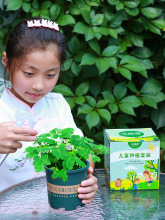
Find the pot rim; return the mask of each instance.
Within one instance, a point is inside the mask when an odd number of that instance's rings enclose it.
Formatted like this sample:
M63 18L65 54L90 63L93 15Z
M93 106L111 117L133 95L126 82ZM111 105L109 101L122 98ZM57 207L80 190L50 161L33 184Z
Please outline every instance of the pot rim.
M88 169L90 165L89 161L86 160L87 164L88 165L84 167L79 169L67 171L67 173L70 173L81 172L86 169ZM55 170L48 168L45 164L45 169L49 170L49 171L53 172Z

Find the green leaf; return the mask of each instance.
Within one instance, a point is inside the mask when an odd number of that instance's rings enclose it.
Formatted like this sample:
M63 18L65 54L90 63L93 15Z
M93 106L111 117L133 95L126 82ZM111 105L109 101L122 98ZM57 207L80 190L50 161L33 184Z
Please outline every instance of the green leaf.
M86 104L84 104L78 108L78 115L81 114L86 114L90 113L93 109L90 105Z
M93 97L89 96L86 96L87 102L93 107L97 106L96 105L96 101Z
M115 5L119 3L121 1L117 0L108 0L108 3L111 5Z
M101 108L107 105L109 102L110 101L102 99L98 101L96 105L96 108Z
M110 22L110 27L112 28L116 28L120 26L123 20L122 15L122 14L119 10L119 12L114 14L111 19Z
M100 55L100 46L98 42L99 41L93 40L89 41L88 42L89 46L99 55Z
M59 17L57 21L58 24L62 26L65 26L71 24L75 24L76 23L74 19L71 15L63 15Z
M137 16L139 13L139 9L137 8L126 8L125 6L125 10L129 15L133 16Z
M108 28L108 34L114 38L117 39L117 37L118 33L116 29L114 29L110 28L109 30Z
M148 23L144 26L152 32L156 34L161 35L161 33L160 29L159 29L150 23Z
M142 8L147 6L151 4L154 4L154 0L145 0L141 1L140 5Z
M97 112L95 111L94 111L90 112L90 113L86 115L86 121L88 125L89 129L90 129L98 124L100 120L100 118Z
M154 124L156 125L157 129L158 129L165 126L165 106L163 103L157 110L153 110L151 113L151 118Z
M91 25L97 26L95 25L101 25L103 21L104 15L102 14L97 14L95 15L94 15L91 21Z
M136 94L140 93L137 89L134 83L133 82L129 82L127 85L128 88L135 93L138 93Z
M93 65L95 62L97 58L97 57L91 54L87 53L88 54L84 54L83 58L82 56L81 64L79 65Z
M97 109L97 113L104 119L108 122L106 123L109 123L111 119L111 115L109 111L106 109Z
M50 8L51 4L52 5L51 1L45 1L41 4L40 9L43 10L41 9L46 9Z
M68 70L70 68L73 61L73 58L69 58L67 59L66 59L63 65L64 66L64 70Z
M128 69L124 68L120 68L122 67L118 68L118 71L126 78L130 80L131 80L132 75L131 71L129 71Z
M118 105L115 103L110 103L109 106L109 108L111 112L111 114L117 113L118 111Z
M135 48L131 53L131 55L135 56L139 58L148 58L153 55L152 54L152 53L150 49L146 47L143 47L139 48Z
M119 104L119 107L121 111L127 114L132 115L133 115L134 117L135 113L132 106L126 103L121 103L123 104Z
M146 70L149 69L153 69L154 67L154 66L151 61L150 59L140 59L140 61L143 65Z
M108 70L110 66L110 62L108 62L109 60L109 58L99 57L101 58L97 58L96 61L97 62L95 62L100 74Z
M74 27L73 32L79 33L80 34L84 34L88 31L89 27L85 24L81 22L80 22L76 23L76 25Z
M8 0L7 9L7 11L11 11L9 10L13 11L18 10L20 7L21 9L22 3L23 5L23 0L19 0L15 1L11 0Z
M84 96L78 96L80 97L75 97L74 100L76 104L81 105L85 102L85 100Z
M148 18L152 19L156 18L160 16L163 10L164 9L158 8L150 7L146 7L141 9L142 14Z
M157 109L157 103L154 96L147 95L143 95L143 97L141 97L142 102L146 105L151 107Z
M161 102L165 100L165 94L161 92L160 92L155 95L155 99L157 103Z
M73 169L74 161L72 156L68 156L68 158L66 160L66 169L68 170L72 170Z
M34 9L39 9L39 8L40 4L39 6L38 0L33 0L32 5ZM14 0L10 0L12 1Z
M96 37L97 33L95 32L93 27L89 27L86 29L85 36L85 40L88 41Z
M74 73L77 77L79 72L80 72L82 67L76 62L74 60L71 65L71 69L72 73Z
M61 84L58 85L57 84L53 90L54 91L58 93L61 93L62 95L69 96L74 96L73 92L72 91L68 86Z
M140 93L151 94L155 94L161 91L163 87L162 83L161 83L157 80L153 78L151 78L147 80L143 86L140 91Z
M75 106L75 101L73 97L67 97L65 98L69 105L72 110Z
M59 16L61 8L60 5L56 4L52 4L52 5L49 10L52 21L53 20L57 19L58 15Z
M125 83L121 82L123 83L118 83L120 84L115 85L113 93L114 93L114 97L115 96L117 101L118 101L124 97L127 91L127 87L126 87Z
M121 60L120 62L120 66L121 65L128 63L134 63L138 62L138 59L136 57L128 55L124 55Z
M153 20L149 23L151 23L158 28L163 29L165 28L165 20L157 19L155 20Z
M108 29L109 31L109 27L99 27L95 30L102 35L108 36L107 35L109 34Z
M31 7L31 3L23 2L22 7L22 8L26 13L30 11Z
M127 104L133 107L134 108L141 106L143 106L143 103L139 100L141 99L139 99L135 96L126 96L128 97L124 97L120 102L121 103Z
M68 46L71 53L75 55L77 54L80 48L80 44L79 39L75 36L72 38L71 39L69 42Z
M122 3L125 3L123 4L129 8L135 8L139 5L140 1L127 1L129 2L125 1Z
M118 11L124 9L124 4L121 2L117 2L116 5L116 10Z
M126 51L127 47L127 45L125 41L122 41L119 45L119 52L121 53Z
M80 8L81 12L82 15L84 20L85 20L89 25L91 21L90 12L90 7L88 6L87 5L84 9L84 6L81 10Z
M108 91L104 91L106 92L102 92L102 94L105 100L109 101L110 102L115 102L115 99L112 93Z
M101 55L101 56L108 57L112 56L116 54L118 52L119 48L118 46L107 46L109 47L105 48Z
M90 89L89 87L90 91L95 98L99 93L101 89L101 88L100 84L99 84L97 79L93 80L90 82Z
M135 72L139 72L145 70L144 66L138 61L134 63L131 63L123 65L123 67Z
M76 89L75 94L76 96L80 96L84 95L88 92L89 88L89 82L82 82L84 83L80 83L78 87Z

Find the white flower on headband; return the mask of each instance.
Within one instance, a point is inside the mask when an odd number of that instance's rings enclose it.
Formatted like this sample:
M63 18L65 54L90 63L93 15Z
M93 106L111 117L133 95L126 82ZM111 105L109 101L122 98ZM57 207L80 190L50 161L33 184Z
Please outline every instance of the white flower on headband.
M48 25L47 20L43 19L42 20L41 26L42 25L44 27L48 27Z
M41 25L40 21L38 20L34 20L34 27L40 27Z
M34 25L33 21L27 21L28 27L34 27Z
M57 31L59 31L59 28L57 23L55 22L43 19L41 20L43 21L38 20L34 20L34 24L33 21L27 21L28 27L42 27L40 26L44 27L56 30Z

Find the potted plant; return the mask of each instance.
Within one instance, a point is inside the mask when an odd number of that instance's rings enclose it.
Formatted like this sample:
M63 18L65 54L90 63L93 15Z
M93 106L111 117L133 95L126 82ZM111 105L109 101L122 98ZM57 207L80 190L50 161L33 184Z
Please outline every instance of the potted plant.
M87 170L89 166L89 162L87 160L91 154L91 160L95 162L99 162L100 158L96 152L100 151L108 154L108 148L103 145L96 145L93 140L88 138L79 136L74 134L74 129L72 128L59 129L55 128L48 133L45 133L38 136L36 141L30 146L25 149L27 159L28 158L33 158L34 169L38 172L47 170L46 171L47 186L48 192L48 197L49 203L51 207L57 209L63 207L67 210L71 210L83 205L77 195L77 190L82 180L87 179Z

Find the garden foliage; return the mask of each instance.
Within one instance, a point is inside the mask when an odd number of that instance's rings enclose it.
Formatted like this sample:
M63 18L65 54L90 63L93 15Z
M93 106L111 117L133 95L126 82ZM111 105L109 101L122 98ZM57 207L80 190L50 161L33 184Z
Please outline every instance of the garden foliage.
M54 89L54 91L63 94L70 105L77 125L83 132L85 136L92 137L98 142L103 142L103 130L109 128L119 128L134 127L138 128L147 127L152 127L157 134L165 144L165 110L165 38L165 0L69 0L58 0L54 1L34 0L0 0L0 21L1 25L0 40L1 52L5 43L7 31L23 18L40 16L58 22L61 31L67 36L68 40L67 59L62 68L63 72L58 85Z

